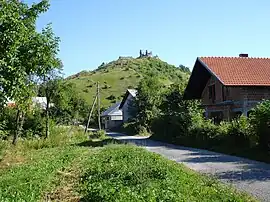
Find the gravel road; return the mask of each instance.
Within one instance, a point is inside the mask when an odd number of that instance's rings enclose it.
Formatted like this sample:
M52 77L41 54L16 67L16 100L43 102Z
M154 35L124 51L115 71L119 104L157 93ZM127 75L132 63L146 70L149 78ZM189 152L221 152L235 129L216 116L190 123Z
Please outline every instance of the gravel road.
M148 150L162 155L170 159L183 164L192 169L199 172L213 175L219 178L222 182L229 183L236 187L238 189L250 193L261 201L265 201L270 202L270 164L263 163L242 158L218 153L197 149L184 147L151 140L146 137L128 136L123 135L118 133L109 133L107 134L116 139L122 140L126 142L130 142L144 147Z

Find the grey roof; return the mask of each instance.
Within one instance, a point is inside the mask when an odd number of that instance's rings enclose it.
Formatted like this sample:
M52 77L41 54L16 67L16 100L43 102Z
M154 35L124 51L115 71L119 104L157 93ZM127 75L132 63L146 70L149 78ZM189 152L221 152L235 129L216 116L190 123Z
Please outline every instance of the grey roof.
M122 110L119 109L120 103L119 101L118 103L116 103L103 112L102 112L101 116L113 116L111 115L118 116L122 116Z
M136 97L137 91L136 89L127 89L128 92L134 97Z
M129 94L134 98L135 98L137 94L137 90L135 89L127 89L127 90L120 104L119 109L122 109L123 106L126 101L126 99L127 99Z

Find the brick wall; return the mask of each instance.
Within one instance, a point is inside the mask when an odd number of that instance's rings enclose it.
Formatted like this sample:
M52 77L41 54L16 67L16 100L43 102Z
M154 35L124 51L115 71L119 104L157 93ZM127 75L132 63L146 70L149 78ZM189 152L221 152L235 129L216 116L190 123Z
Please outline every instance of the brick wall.
M234 87L230 86L226 87L227 86L223 87L222 83L219 80L212 76L207 83L207 84L202 94L202 103L206 105L209 105L226 101L239 101L250 100L259 101L265 99L270 99L270 87ZM209 97L208 86L214 84L215 86L216 98L215 103L213 103L211 99L209 99ZM223 98L222 87L224 92L224 101Z
M251 100L255 100L257 101L265 99L270 99L270 87L241 87L241 94L242 94L244 99Z
M213 85L215 85L216 98L215 103L222 102L222 85L216 78L212 76L207 83L202 93L202 103L208 105L213 104L212 100L210 99L209 98L208 86Z
M256 106L257 102L265 99L270 99L270 87L233 87L231 86L223 87L222 83L219 80L212 76L209 80L202 94L202 105L206 105L206 109L208 116L212 112L219 111L223 111L223 118L228 120L232 118L237 111L241 111L245 114L252 108ZM216 98L214 104L211 99L209 99L209 92L208 86L213 84L215 85L215 90ZM221 103L225 101L232 101L235 103L232 105L218 105L216 104ZM224 91L224 96L223 94Z

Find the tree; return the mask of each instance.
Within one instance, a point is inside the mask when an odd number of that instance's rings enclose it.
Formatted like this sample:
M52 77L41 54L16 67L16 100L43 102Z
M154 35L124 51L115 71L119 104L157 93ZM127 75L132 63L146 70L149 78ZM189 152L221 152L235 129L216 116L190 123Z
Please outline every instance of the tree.
M140 82L138 86L138 91L136 99L137 117L138 122L142 125L140 126L146 127L149 131L149 128L153 119L157 117L160 113L159 107L161 103L162 94L164 87L163 89L163 85L161 82L158 77L153 76L149 76L144 78L140 81Z
M53 96L57 91L60 77L60 73L62 69L62 64L61 60L57 57L57 55L59 51L59 43L60 39L54 35L54 34L50 25L49 25L44 29L43 29L41 34L39 34L39 41L38 39L39 44L37 44L41 47L40 56L41 59L40 66L36 74L42 81L45 88L45 96L47 100L46 109L46 126L45 137L46 139L49 135L49 107Z
M189 126L191 125L192 121L192 119L190 111L190 105L189 101L185 101L183 98L182 87L180 84L173 84L169 89L168 93L165 95L161 105L161 109L163 113L163 119L165 124L168 123L169 127L168 126L164 127L169 131L168 134L179 135L179 134L184 135L188 133Z
M270 105L270 100L266 100L256 106L255 108L251 110L250 115L250 122L253 130L258 139L259 145L262 149L266 150L270 150Z
M12 144L16 144L17 139L20 134L24 118L24 112L30 103L31 97L34 92L34 85L32 79L40 67L40 62L43 62L39 59L41 46L36 46L39 42L40 38L36 31L36 21L39 15L44 12L49 8L49 4L47 0L43 0L40 2L31 6L17 0L0 0L0 45L0 63L1 69L0 69L1 103L3 106L8 99L15 100L18 110L16 120L17 127Z
M59 80L59 82L57 86L57 88L53 94L52 99L53 107L50 108L52 114L54 119L59 123L64 123L68 124L73 121L73 122L84 121L87 117L88 112L89 110L89 106L86 102L80 95L77 91L75 85L64 80Z
M179 65L179 68L184 72L190 73L190 69L187 67L183 65Z
M49 131L50 125L49 127L50 111L50 107L54 98L59 91L61 79L57 73L53 71L52 71L44 77L44 82L40 85L39 90L39 95L41 96L45 96L47 101L46 103L45 116L45 125L46 123L45 130L45 137L46 139L49 135Z

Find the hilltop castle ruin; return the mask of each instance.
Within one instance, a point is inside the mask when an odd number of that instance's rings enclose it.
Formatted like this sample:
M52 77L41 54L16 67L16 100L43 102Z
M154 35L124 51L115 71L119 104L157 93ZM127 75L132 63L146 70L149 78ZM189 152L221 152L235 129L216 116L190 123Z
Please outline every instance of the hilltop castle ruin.
M139 58L146 57L153 57L152 52L151 50L149 53L147 49L145 52L145 53L141 50L140 49Z

